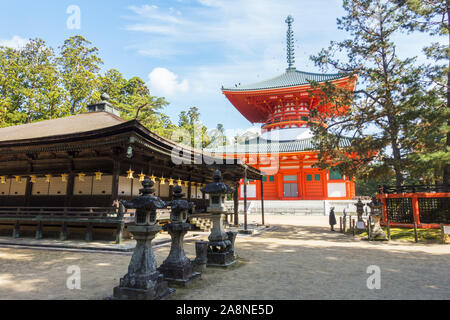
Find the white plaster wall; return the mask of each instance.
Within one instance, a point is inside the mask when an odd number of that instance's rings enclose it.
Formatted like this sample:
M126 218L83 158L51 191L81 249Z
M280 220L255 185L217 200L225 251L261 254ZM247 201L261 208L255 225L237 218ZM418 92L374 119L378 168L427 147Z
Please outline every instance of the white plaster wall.
M132 194L132 184L131 182L132 180L125 177L120 176L119 179L118 197L123 196L131 196Z
M247 198L256 198L256 185L254 184L251 184L247 185ZM241 197L245 196L244 195L244 186L242 185L241 184L240 189L241 187L240 192Z
M163 197L168 197L169 195L169 186L167 180L164 185L161 185L160 191L160 195L158 196Z
M61 176L57 176L59 177L54 177L50 178L49 195L66 195L67 187L67 182L63 182Z
M112 193L112 175L103 175L101 180L100 181L95 179L95 177L94 177L92 194L95 195L111 195Z
M11 180L10 195L14 196L21 195L25 195L26 187L26 178L22 176L21 181L22 182L18 182L14 179Z
M32 190L32 195L48 195L49 187L49 183L47 182L45 177L37 177L35 183L33 183Z
M91 176L86 176L84 177L84 181L80 181L77 175L76 175L74 179L74 195L91 195L92 191L92 181L93 177Z
M346 187L345 183L328 183L328 197L346 197Z
M1 184L0 182L0 195L9 195L9 191L11 182L11 179L6 179L4 184Z

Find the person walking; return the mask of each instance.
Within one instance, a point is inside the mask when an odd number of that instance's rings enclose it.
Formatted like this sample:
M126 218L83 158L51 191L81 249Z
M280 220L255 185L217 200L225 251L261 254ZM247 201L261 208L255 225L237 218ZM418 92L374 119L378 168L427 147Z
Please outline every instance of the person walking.
M336 219L334 211L334 207L331 207L329 217L329 222L331 229L331 231L335 231L334 229L334 225L338 224L336 223Z

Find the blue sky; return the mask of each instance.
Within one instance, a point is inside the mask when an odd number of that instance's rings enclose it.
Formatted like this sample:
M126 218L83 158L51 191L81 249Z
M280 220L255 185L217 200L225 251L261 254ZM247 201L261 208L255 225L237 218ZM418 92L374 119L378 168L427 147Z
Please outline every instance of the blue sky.
M18 46L30 38L43 38L50 46L57 47L67 38L80 33L98 47L104 63L103 70L116 68L127 77L138 76L148 82L153 95L164 96L170 103L165 112L176 122L180 111L192 106L199 106L202 122L210 128L215 127L217 123L223 123L226 129L248 128L252 125L232 106L221 92L221 86L231 86L237 83L251 83L275 76L283 72L287 68L285 46L286 30L285 17L290 14L294 17L294 29L297 70L320 72L309 59L310 55L318 52L332 40L343 40L346 34L336 28L336 19L344 14L340 0L171 0L139 1L117 0L74 1L54 0L26 1L20 0L10 1L0 0L0 45ZM401 36L398 40L400 55L420 55L421 48L431 41L426 34ZM67 28L66 22L70 15L66 11L70 5L77 5L81 11L81 30L71 30Z

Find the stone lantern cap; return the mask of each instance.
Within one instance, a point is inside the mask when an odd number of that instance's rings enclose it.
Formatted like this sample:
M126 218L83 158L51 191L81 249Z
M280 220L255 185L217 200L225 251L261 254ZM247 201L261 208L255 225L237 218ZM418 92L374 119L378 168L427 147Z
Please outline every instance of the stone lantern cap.
M193 208L194 204L194 203L182 199L184 195L183 193L182 195L182 190L181 186L175 186L173 190L174 194L173 196L174 198L175 199L167 203L170 205L172 209L172 210L176 211L189 210Z
M381 215L382 213L383 203L379 201L375 195L373 195L372 198L371 203L368 204L368 205L371 209L371 215Z
M151 195L156 191L152 187L154 186L154 182L147 177L142 183L143 188L139 190L141 194L140 196L136 197L129 201L124 200L120 201L126 208L132 209L136 209L153 210L165 208L168 205L158 197Z
M217 169L214 173L213 177L214 181L214 182L208 184L203 188L200 190L204 193L209 194L229 194L234 193L234 190L223 182L222 180L222 176L221 171Z

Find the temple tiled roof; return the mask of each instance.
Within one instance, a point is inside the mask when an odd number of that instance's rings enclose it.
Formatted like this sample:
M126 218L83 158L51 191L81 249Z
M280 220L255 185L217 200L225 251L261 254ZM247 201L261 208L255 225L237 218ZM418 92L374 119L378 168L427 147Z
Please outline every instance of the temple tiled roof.
M101 129L120 124L126 121L110 113L104 112L92 112L55 119L25 124L2 128L0 128L0 141L20 140L56 136L86 132L94 130Z
M290 87L304 85L308 84L312 81L321 82L329 81L347 77L347 75L341 74L322 74L305 72L296 70L295 68L291 68L286 70L286 72L276 77L256 83L244 85L237 85L236 87L228 88L222 88L223 91L246 91L257 90L272 89Z
M204 151L213 153L224 154L245 154L268 153L286 153L304 151L309 151L317 149L314 144L314 137L305 139L290 141L270 141L262 139L256 139L248 141L248 143L242 143L231 146L222 147L222 146L214 148L206 149ZM340 147L345 147L350 146L351 142L350 138L345 138L343 137L340 142Z

